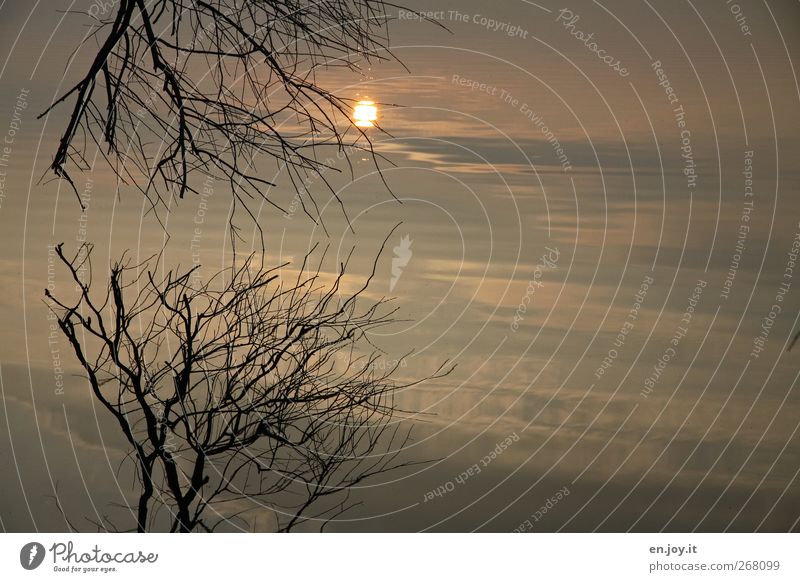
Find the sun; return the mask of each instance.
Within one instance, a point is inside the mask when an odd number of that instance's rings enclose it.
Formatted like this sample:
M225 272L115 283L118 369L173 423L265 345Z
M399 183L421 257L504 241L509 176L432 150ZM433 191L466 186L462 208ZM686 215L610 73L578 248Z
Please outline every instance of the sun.
M377 107L373 101L363 100L356 104L353 110L353 119L357 127L366 128L374 126L374 123L377 119Z

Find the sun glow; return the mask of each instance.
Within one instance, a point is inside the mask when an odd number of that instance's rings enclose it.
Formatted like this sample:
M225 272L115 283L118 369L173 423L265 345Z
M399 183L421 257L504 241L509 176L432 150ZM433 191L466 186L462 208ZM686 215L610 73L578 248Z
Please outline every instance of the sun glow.
M356 126L364 128L373 127L374 123L377 119L377 107L373 101L363 100L357 103L353 110L353 118Z

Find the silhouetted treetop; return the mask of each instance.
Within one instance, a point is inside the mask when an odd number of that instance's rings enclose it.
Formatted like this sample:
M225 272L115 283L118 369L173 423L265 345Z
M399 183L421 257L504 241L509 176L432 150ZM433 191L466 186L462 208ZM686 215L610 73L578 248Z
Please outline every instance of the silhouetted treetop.
M323 0L315 3L289 0L120 0L113 14L99 18L90 38L98 40L98 49L84 75L41 115L60 105L72 109L50 168L73 186L72 170L88 170L85 152L89 141L98 144L121 180L138 188L156 209L165 207L170 199L198 192L199 184L208 175L229 182L236 206L253 216L252 200L269 202L274 173L283 170L301 196L304 211L315 219L320 217L314 200L298 185L310 176L319 176L325 165L316 151L323 146L352 147L368 151L376 162L370 139L349 121L352 101L323 87L317 80L322 69L343 68L358 72L367 61L392 58L388 45L386 9L393 6L380 0ZM276 161L269 176L262 171L264 158Z

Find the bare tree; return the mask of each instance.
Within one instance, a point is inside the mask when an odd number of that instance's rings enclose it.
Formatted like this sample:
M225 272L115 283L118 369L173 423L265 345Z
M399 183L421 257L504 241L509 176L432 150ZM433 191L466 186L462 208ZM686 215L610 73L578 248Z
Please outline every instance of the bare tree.
M80 249L74 257L66 257L60 244L56 250L78 293L72 301L46 293L60 327L72 347L97 400L114 416L130 449L139 487L138 498L129 505L136 518L135 531L212 531L256 502L274 511L278 531L289 531L310 518L323 525L350 507L349 489L370 477L408 465L397 457L411 435L393 401L396 391L417 384L394 380L396 369L375 365L380 355L368 340L367 333L391 322L395 311L385 300L372 301L363 296L372 276L353 294L343 294L341 287L346 262L332 282L326 283L318 265L311 269L308 256L296 275L288 275L283 268L264 269L251 260L225 270L203 283L193 270L156 277L157 257L136 265L124 259L110 267L109 283L98 296L91 288L91 249ZM430 378L446 375L452 369L442 365Z
M257 170L258 157L274 160L278 171L284 169L299 195L303 210L315 220L321 219L314 197L299 187L302 181L316 175L336 195L323 174L328 167L317 151L324 146L349 147L369 152L377 167L378 162L367 135L349 120L353 100L335 94L318 84L319 71L342 67L357 72L370 60L393 58L388 46L386 9L395 6L382 0L120 0L115 12L107 18L95 17L98 25L89 38L98 39L98 49L85 75L50 106L40 117L64 102L71 102L71 113L50 168L74 187L70 168L89 169L84 155L88 141L105 147L109 161L121 179L136 186L156 209L165 207L172 198L198 192L198 181L207 175L230 182L235 206L240 206L253 218L252 200L271 202L268 190L274 185Z

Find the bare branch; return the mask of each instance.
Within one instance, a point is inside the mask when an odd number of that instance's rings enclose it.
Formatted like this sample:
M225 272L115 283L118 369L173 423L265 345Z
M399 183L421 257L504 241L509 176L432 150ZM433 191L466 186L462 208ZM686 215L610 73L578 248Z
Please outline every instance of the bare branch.
M370 364L378 357L366 335L392 322L394 311L387 300L371 301L364 296L369 280L352 295L341 295L344 267L327 281L319 266L309 270L309 256L296 276L281 275L280 268L265 269L252 257L202 282L190 270L157 276L159 257L134 265L124 259L111 267L108 286L97 295L78 273L90 263L90 247L69 258L59 244L57 253L79 291L73 302L46 293L61 328L78 358L96 397L116 419L132 451L140 493L134 504L137 530L214 531L228 514L230 520L241 512L241 504L260 504L275 511L280 531L289 531L311 518L323 524L347 508L348 489L369 478L407 465L398 458L409 437L395 406L395 391L418 384L395 379L396 366L381 370ZM169 525L157 517L160 506L169 511ZM444 376L452 369L444 365L430 377Z
M72 109L50 169L74 188L71 171L89 169L83 157L87 140L100 145L120 162L113 165L121 180L138 188L156 211L166 209L171 199L199 193L200 183L207 175L229 183L236 206L254 220L253 202L273 204L266 192L274 184L261 176L265 162L274 161L273 171L285 171L298 196L310 198L302 207L316 220L321 220L312 194L296 186L313 175L329 188L325 162L318 154L321 148L350 148L370 154L381 171L371 141L349 118L353 102L322 87L316 77L326 69L343 68L356 72L373 60L394 59L388 45L386 9L398 7L380 0L324 0L302 3L292 0L203 0L188 3L176 0L121 0L113 17L101 21L95 35L105 35L85 75L39 116L71 101ZM232 237L238 231L231 217Z

